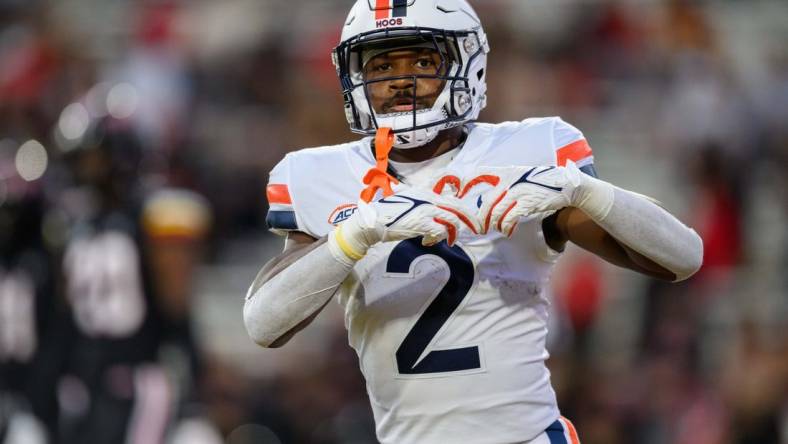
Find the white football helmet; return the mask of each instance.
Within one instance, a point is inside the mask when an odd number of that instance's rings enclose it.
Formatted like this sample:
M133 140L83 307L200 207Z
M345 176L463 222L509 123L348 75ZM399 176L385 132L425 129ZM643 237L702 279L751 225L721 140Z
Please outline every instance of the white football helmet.
M345 112L352 131L359 134L372 135L381 127L390 127L395 135L395 146L399 148L412 148L424 145L435 138L440 131L477 119L480 112L486 105L486 64L489 44L478 17L466 0L357 0L350 12L344 25L340 44L333 50L332 57L340 79L345 103ZM368 84L395 80L402 77L385 77L367 81L363 75L363 51L380 53L382 48L400 49L410 47L434 47L442 61L434 75L409 75L415 82L418 77L444 80L443 89L431 108L383 114L376 112L369 100ZM416 102L417 88L413 88L413 98Z

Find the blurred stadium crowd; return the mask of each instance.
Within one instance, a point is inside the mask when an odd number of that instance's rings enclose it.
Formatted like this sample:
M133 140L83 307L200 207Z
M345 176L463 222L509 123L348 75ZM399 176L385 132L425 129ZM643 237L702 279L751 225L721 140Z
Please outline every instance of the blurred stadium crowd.
M284 443L373 443L374 427L363 381L336 306L282 350L259 350L245 337L241 317L243 294L260 266L281 249L282 240L266 232L264 191L268 172L288 150L349 140L336 76L328 58L351 0L139 0L0 0L0 443ZM703 236L705 247L704 267L693 279L673 286L617 270L578 250L569 250L556 271L549 364L563 413L575 423L585 444L788 444L788 182L788 3L780 0L478 0L474 3L491 40L489 105L481 119L496 121L557 114L583 130L594 148L600 177L658 198Z

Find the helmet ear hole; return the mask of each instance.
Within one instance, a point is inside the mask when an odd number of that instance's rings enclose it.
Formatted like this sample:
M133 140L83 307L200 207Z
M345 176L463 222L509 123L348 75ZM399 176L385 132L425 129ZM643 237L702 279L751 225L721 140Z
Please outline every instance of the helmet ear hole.
M481 81L484 75L484 70L482 67L477 73L477 77L479 81Z

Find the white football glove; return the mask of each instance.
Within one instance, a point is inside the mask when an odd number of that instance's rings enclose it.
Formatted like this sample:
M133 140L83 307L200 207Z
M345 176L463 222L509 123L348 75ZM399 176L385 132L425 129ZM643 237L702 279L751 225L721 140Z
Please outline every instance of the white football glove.
M429 190L410 189L371 203L359 202L357 211L348 219L335 229L329 237L329 241L337 244L350 259L357 260L364 256L369 248L379 242L403 240L423 235L422 245L429 246L445 240L452 246L463 226L475 234L479 232L481 225L473 211L469 209L457 198L439 195Z
M488 168L484 172L500 177L500 182L496 187L484 194L477 215L482 222L482 233L486 233L492 228L510 237L522 217L557 210L570 206L579 208L595 219L604 217L610 209L613 201L613 186L581 172L573 162L569 161L565 167L547 166L520 166Z

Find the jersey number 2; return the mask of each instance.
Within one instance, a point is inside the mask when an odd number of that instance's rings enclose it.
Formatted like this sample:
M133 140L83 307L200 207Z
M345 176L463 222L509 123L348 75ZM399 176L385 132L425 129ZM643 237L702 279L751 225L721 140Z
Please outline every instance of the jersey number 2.
M426 374L469 370L481 368L479 350L477 346L430 351L420 360L426 348L467 295L473 284L475 271L473 263L468 254L458 246L449 247L445 241L433 246L427 247L421 245L421 237L404 240L394 248L389 257L386 268L388 274L409 274L411 266L416 259L424 255L434 255L444 260L449 267L450 276L447 282L407 334L397 350L396 359L399 374L407 375Z

